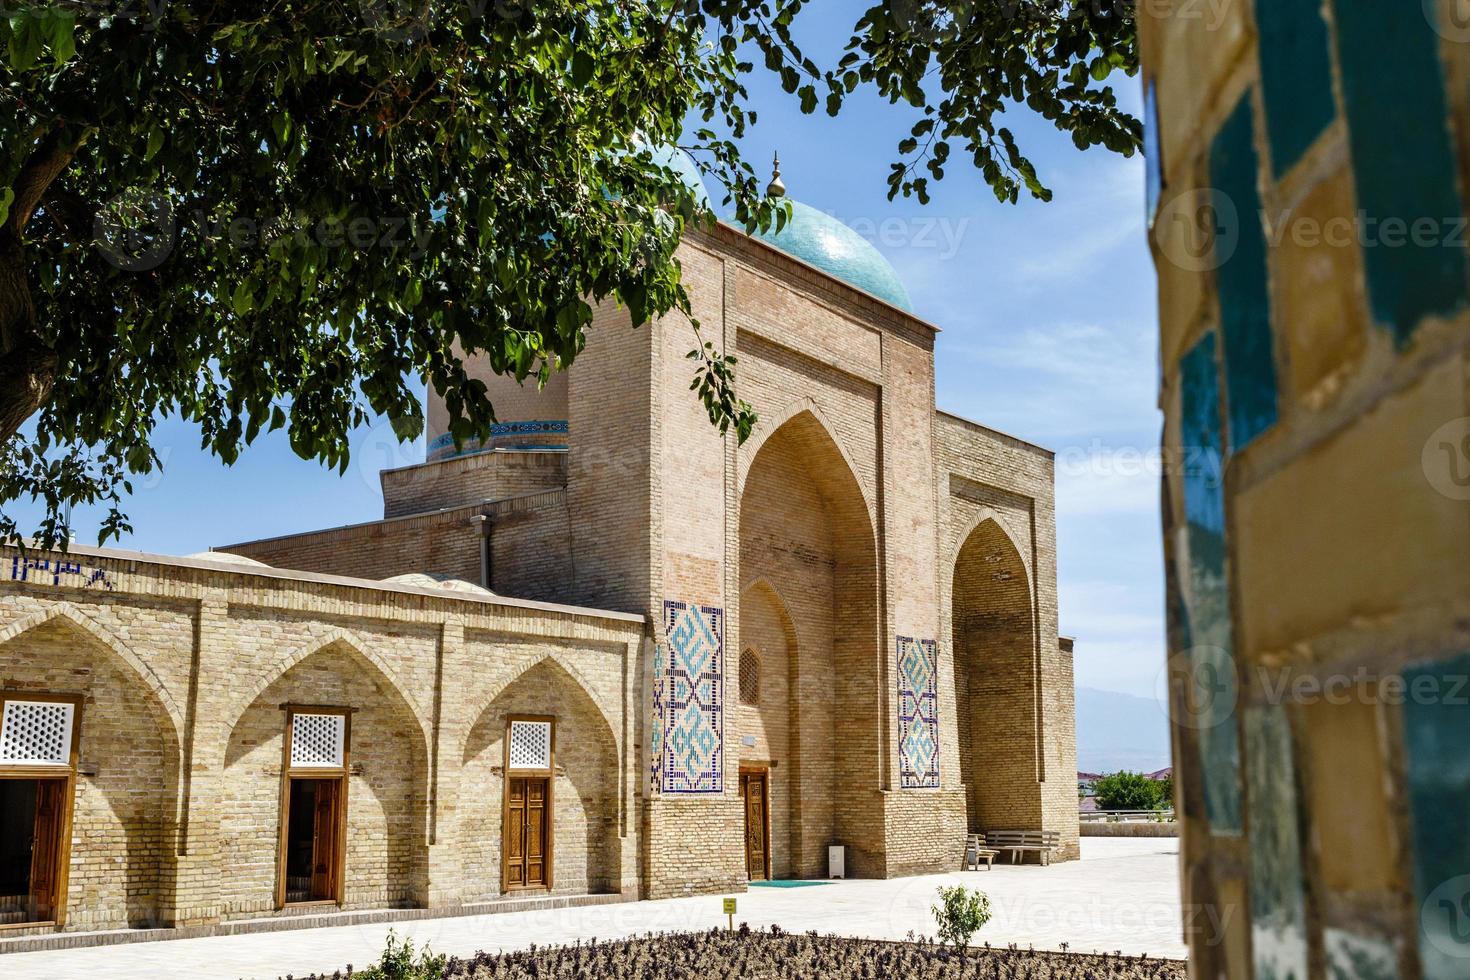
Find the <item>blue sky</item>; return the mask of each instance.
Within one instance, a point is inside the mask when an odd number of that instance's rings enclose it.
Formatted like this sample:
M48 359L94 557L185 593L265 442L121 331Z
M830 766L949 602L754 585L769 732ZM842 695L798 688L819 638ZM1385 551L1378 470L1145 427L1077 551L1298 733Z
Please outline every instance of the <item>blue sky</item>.
M1056 450L1061 631L1076 636L1078 685L1152 696L1163 661L1162 572L1155 451L1161 420L1156 408L1156 320L1154 282L1143 230L1144 171L1141 158L1123 159L1100 149L1082 153L1043 121L1019 111L1006 120L1056 194L1054 202L1002 205L957 153L927 208L912 200L887 201L885 179L897 140L906 134L912 111L869 96L853 100L842 117L804 116L763 72L752 80L752 96L761 116L744 149L763 174L778 148L789 195L857 226L891 260L906 284L919 315L941 327L936 356L939 407ZM140 486L126 506L136 530L120 546L178 555L242 540L381 517L378 470L423 459L423 446L398 447L385 423L360 432L345 476L297 458L280 435L263 437L231 468L202 452L195 429L172 419L157 432L164 473ZM862 4L822 0L803 27L803 39L842 39ZM1138 80L1118 76L1126 106L1139 115ZM77 513L78 540L95 540L95 518ZM835 57L836 46L819 41L809 51L823 64Z

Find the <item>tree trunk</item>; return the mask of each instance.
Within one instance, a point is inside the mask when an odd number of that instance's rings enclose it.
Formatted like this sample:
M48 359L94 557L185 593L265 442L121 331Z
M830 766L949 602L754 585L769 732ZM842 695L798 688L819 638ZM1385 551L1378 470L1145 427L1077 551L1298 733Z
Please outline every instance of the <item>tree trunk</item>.
M25 228L56 178L63 172L91 131L90 127L72 135L64 124L52 128L41 137L13 181L14 196L6 222L0 228L0 440L8 440L50 397L59 364L55 351L46 346L38 336L35 306L28 281L23 244Z
M7 236L0 233L0 440L8 440L49 398L59 365L57 355L38 340L36 329L36 314L26 276L21 247Z

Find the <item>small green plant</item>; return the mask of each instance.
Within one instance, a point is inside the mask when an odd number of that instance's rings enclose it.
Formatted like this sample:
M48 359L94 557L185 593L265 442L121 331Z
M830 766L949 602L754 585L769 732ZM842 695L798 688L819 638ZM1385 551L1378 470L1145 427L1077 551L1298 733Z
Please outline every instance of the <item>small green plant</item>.
M990 902L985 893L960 886L938 888L939 904L931 907L938 926L938 937L941 943L958 947L968 946L971 937L991 918Z
M413 941L407 938L399 939L394 931L389 930L386 945L379 964L352 975L361 980L444 980L447 958L443 955L433 955L426 945L415 960Z

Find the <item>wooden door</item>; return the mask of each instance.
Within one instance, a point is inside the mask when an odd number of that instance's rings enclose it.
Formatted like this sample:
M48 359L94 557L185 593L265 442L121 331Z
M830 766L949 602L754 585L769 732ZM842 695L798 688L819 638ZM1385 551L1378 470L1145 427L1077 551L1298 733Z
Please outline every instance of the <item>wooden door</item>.
M525 887L546 887L548 883L547 871L549 815L547 811L547 779L543 778L527 779L526 806L526 866Z
M549 857L550 815L547 808L549 781L546 777L513 777L508 780L508 797L503 846L506 889L544 888L549 886Z
M753 880L765 880L769 877L768 866L769 837L768 833L767 774L763 772L745 772L740 775L741 789L744 800L745 820L745 843L748 879Z
M31 914L37 922L53 920L57 913L56 904L60 870L61 834L64 812L65 779L39 780L37 787L30 881Z
M312 852L311 899L316 900L339 900L337 892L340 825L341 781L334 779L316 781L315 803Z

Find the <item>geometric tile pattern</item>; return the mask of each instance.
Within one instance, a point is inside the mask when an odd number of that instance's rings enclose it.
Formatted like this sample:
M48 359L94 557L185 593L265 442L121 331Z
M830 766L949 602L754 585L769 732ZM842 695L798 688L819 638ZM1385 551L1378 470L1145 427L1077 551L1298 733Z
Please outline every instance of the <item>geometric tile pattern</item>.
M449 433L442 434L429 443L427 453L429 461L477 453L484 450L503 446L523 450L566 450L570 423L565 420L524 420L492 424L488 440L468 439L463 441L461 450L455 451L453 435Z
M723 769L724 674L723 665L723 609L669 600L664 603L664 630L667 640L660 658L664 674L663 704L664 726L660 756L661 791L670 794L708 794L724 792Z
M6 701L3 720L0 724L0 761L8 765L69 765L72 735L74 705L63 702L12 701Z
M550 722L512 721L510 727L509 752L509 766L513 769L527 769L543 770L551 768L551 741L552 727Z
M313 714L297 713L292 715L291 756L290 764L294 768L339 768L343 765L345 742L345 728L346 716L339 714Z
M657 793L662 787L663 748L666 722L665 695L665 672L666 652L660 647L655 654L654 660L651 696L649 773L651 789Z
M900 636L897 640L900 779L900 788L940 788L937 701L937 646L934 640L921 640Z

